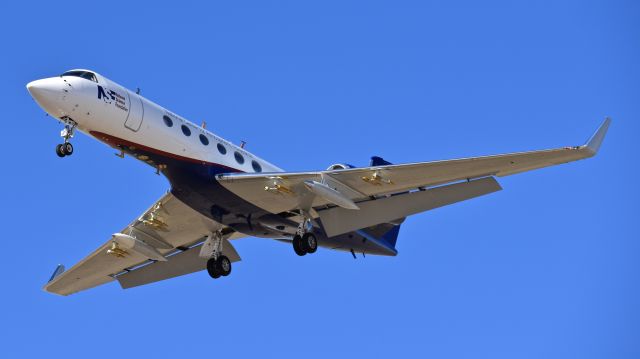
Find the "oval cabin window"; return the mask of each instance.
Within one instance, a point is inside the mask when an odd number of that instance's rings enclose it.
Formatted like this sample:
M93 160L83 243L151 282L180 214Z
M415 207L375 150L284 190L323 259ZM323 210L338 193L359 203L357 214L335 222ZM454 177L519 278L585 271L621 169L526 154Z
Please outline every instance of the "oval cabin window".
M252 162L252 166L255 172L262 172L262 168L260 164L257 161L253 160Z
M191 130L186 125L182 125L181 127L182 131L185 136L190 136L191 134Z
M163 120L165 124L167 127L171 127L173 126L173 122L170 117L169 117L165 115L163 116Z
M226 148L220 143L218 143L217 146L218 151L223 155L225 155L227 152Z
M199 137L202 144L206 146L207 145L209 144L209 140L208 139L204 134L200 134Z
M240 153L236 151L234 154L234 156L236 160L239 164L243 164L245 160L241 153Z

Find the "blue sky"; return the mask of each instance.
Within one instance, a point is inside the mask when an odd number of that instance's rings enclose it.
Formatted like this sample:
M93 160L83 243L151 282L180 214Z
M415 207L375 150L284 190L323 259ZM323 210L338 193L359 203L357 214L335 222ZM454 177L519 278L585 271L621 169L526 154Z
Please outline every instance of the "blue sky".
M339 357L537 358L636 358L640 356L640 269L638 164L640 57L640 6L634 1L462 2L348 2L231 2L148 4L121 2L24 2L2 2L1 98L5 122L2 184L3 258L0 262L4 292L0 299L0 344L9 357L160 357L188 356ZM213 282L204 272L123 292L116 283L69 297L52 296L40 290L57 263L72 265L109 238L169 189L167 181L142 164L113 156L113 150L83 135L74 139L76 153L62 160L54 154L60 126L40 110L24 88L27 82L79 67L93 69L129 88L141 87L144 96L197 123L206 119L209 129L233 142L248 141L248 149L288 170L320 170L340 161L364 166L373 154L397 163L443 159L582 144L608 114L614 121L599 155L593 159L501 179L503 192L411 217L401 228L397 257L352 258L349 254L320 250L314 256L297 257L289 246L265 239L244 239L234 243L243 260L235 265L232 277Z

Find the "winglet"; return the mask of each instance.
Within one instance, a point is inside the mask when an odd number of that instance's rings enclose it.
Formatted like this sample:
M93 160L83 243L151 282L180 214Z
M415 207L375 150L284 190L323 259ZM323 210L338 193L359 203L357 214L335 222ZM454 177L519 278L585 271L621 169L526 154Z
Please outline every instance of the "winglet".
M65 270L65 266L61 264L59 264L54 271L51 276L48 282L52 282L55 278L62 274Z
M611 122L611 118L607 117L598 129L588 141L585 146L592 156L597 153L603 141L608 129Z

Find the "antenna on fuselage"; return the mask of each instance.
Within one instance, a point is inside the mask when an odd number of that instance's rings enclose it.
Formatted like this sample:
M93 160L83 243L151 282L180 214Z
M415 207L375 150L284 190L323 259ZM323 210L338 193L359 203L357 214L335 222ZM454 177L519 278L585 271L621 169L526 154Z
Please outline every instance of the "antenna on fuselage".
M136 89L136 94L138 94L139 95L141 91L139 87Z
M206 121L202 121L201 128L206 129Z
M244 149L246 144L246 141L241 141L240 148Z

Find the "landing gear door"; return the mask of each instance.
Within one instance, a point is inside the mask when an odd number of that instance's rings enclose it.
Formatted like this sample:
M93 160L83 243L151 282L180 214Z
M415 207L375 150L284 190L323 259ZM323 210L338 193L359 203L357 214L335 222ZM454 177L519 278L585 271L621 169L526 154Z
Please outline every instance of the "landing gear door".
M142 124L144 116L144 106L142 100L139 95L131 93L130 91L127 91L127 95L129 99L129 111L125 123L125 127L132 131L137 132L140 128Z

